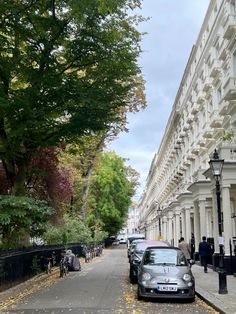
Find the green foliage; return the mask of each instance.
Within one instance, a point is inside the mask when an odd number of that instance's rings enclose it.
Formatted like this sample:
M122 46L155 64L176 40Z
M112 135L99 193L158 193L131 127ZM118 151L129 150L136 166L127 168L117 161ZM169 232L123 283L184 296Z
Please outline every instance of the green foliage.
M99 166L97 167L94 175L92 181L89 201L91 209L87 216L88 223L91 225L95 225L99 221L102 229L110 235L117 234L120 229L122 228L127 217L128 209L131 203L131 199L135 192L134 181L131 182L128 178L130 171L130 169L124 165L124 160L113 152L107 152L102 155Z
M231 131L223 131L220 138L222 141L227 141L231 142L234 136L234 134L233 130L229 130Z
M88 243L92 241L91 233L90 230L80 218L74 214L70 215L71 214L65 214L64 219L64 224L60 226L56 226L48 225L46 232L44 233L42 237L47 244L58 244L62 243L65 244L74 242L79 243Z
M40 268L37 256L35 255L32 260L31 271L32 269L32 274L35 275L39 273L40 273Z
M47 1L43 0L33 1L10 1L0 0L0 22L1 26L0 47L0 156L4 163L8 179L12 181L16 188L16 195L24 194L23 186L28 165L32 156L40 147L57 146L62 142L70 143L76 142L81 135L100 130L107 130L113 125L123 121L123 113L133 109L141 108L145 101L143 97L137 90L143 90L143 83L139 79L140 69L137 64L137 59L141 51L140 46L141 35L136 28L139 18L129 16L135 8L140 5L140 1L135 0Z
M4 244L7 248L14 247L19 245L21 235L26 234L26 233L33 237L41 234L44 229L45 231L45 224L49 216L54 212L53 208L47 206L46 202L26 197L15 196L5 195L0 195L0 226Z

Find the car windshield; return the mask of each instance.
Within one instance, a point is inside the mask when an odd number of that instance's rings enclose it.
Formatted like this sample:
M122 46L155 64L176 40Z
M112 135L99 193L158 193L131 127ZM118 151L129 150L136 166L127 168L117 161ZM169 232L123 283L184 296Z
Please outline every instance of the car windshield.
M174 249L160 249L162 248L154 249L151 248L146 251L144 258L144 265L164 265L183 266L187 266L188 264L186 259L184 255L181 251Z
M138 253L144 253L145 250L149 245L150 244L143 242L144 243L140 242L142 243L137 243L135 247L135 252Z

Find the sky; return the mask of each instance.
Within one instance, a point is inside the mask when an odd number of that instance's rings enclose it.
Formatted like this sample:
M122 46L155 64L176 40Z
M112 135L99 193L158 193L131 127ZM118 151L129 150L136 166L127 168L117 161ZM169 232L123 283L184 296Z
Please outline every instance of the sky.
M144 36L141 43L141 47L143 51L138 61L143 76L146 82L145 86L145 90L147 105L146 109L134 114L129 114L128 119L128 133L120 133L116 139L109 145L108 149L113 150L120 156L127 159L126 165L129 165L137 171L140 175L140 185L134 198L135 202L139 200L145 188L146 181L151 163L155 153L157 152L165 131L165 128L170 114L192 47L196 41L208 7L210 0L143 0L142 4L142 8L139 12L142 16L151 18L137 28L142 32L148 32Z

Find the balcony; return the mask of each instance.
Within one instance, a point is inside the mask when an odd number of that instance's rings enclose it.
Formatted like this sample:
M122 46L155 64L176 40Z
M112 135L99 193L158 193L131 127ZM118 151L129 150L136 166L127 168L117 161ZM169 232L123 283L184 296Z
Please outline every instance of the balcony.
M212 128L221 128L222 126L223 120L224 118L222 116L216 115L212 118L210 125Z
M232 100L236 98L236 78L234 77L229 77L226 81L223 86L223 91L224 89L223 96L224 100Z
M175 149L179 149L180 148L180 144L176 143L175 142L174 147Z
M203 89L203 91L207 92L208 91L212 88L212 84L213 80L211 77L207 77L204 82Z
M225 25L224 29L224 33L223 37L227 39L230 39L234 32L235 32L236 28L236 15L228 15L226 21L225 19L224 27Z
M177 144L182 144L183 142L182 138L178 138L176 141Z
M212 65L210 71L210 76L214 78L220 73L221 69L221 60L215 59L214 59L212 63Z
M187 156L187 160L193 161L194 159L195 161L196 156L193 154L191 154Z
M229 102L227 101L222 100L219 104L219 114L220 116L224 116L228 114Z
M181 170L179 171L183 171L182 172L186 170L187 169L185 165L181 165L179 169Z
M189 130L189 125L185 124L183 127L184 132L185 131Z
M236 113L232 115L231 118L231 124L234 126L236 126Z
M207 138L206 139L214 137L213 136L213 131L212 130L206 129L207 130L203 131L203 138Z
M191 163L190 160L186 159L183 161L183 165L188 167Z
M180 132L179 137L182 138L183 138L187 135L186 132L182 132L184 131Z
M199 104L194 103L190 111L191 114L193 115L197 114L199 110L198 105Z
M206 143L206 140L202 138L202 140L201 138L198 142L198 145L201 147L205 147Z
M201 91L200 91L197 96L197 103L201 104L202 103L205 101L205 93L204 93Z
M199 150L200 150L199 146L196 146L192 148L191 153L194 155L198 155L199 154Z
M186 120L187 123L189 124L193 123L194 119L194 116L193 115L189 115Z

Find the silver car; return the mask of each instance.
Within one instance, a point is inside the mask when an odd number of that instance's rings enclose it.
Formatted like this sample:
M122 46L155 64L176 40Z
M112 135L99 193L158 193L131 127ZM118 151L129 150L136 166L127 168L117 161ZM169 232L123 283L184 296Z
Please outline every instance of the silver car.
M191 302L195 301L195 280L189 264L181 250L179 248L171 247L148 247L145 251L140 265L138 269L138 299L147 298L164 298L185 299Z

